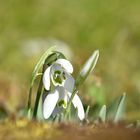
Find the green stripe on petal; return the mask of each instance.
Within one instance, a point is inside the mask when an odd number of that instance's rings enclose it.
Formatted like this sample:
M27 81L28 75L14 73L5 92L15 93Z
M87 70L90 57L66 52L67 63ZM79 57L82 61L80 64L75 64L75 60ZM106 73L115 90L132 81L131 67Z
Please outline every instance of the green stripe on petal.
M67 106L67 102L66 104L65 100L60 100L58 104L59 107L63 106L63 108L66 108Z

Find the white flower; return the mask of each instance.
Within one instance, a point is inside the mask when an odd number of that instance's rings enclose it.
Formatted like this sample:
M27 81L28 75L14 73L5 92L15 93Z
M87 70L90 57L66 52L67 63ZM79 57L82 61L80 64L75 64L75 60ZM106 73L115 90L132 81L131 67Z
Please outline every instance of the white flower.
M73 92L75 84L75 80L74 79L71 75L73 71L73 67L69 61L65 59L58 59L58 60L45 70L43 77L43 83L46 90L50 90L48 94L45 98L43 104L43 114L45 119L48 119L51 115L55 116L58 114L63 112L63 110L67 108L67 105L70 98ZM78 114L79 119L82 120L85 118L85 115L83 106L81 101L78 95L76 93L72 101L72 102L75 108L77 108ZM55 87L53 91L51 89L52 83Z

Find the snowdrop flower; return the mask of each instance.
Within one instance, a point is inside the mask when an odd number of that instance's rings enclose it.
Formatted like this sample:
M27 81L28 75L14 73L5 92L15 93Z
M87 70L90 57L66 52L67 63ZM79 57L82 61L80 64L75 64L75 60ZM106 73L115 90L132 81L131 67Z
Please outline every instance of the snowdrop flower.
M74 79L71 75L73 72L73 67L69 61L65 59L58 59L49 67L45 70L43 77L43 83L46 90L49 91L43 102L43 115L45 119L48 119L51 115L55 116L58 114L62 113L67 107L68 102L73 92L75 84L75 80ZM84 109L81 101L78 95L76 93L72 101L72 102L74 106L77 110L78 112L78 116L80 120L83 120L85 117ZM51 86L56 87L51 90L52 89Z

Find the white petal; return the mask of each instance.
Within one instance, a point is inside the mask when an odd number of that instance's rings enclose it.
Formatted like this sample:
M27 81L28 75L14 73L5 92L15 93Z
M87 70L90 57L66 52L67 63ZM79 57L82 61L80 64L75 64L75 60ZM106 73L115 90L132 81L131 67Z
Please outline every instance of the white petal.
M73 66L72 65L68 60L64 59L58 59L55 63L59 64L69 73L73 73Z
M63 105L63 108L66 108L67 107L68 97L66 90L65 91L64 87L61 86L59 90L59 98L58 102L62 100L64 100L66 104L66 106Z
M55 63L52 65L51 72L53 75L55 71L63 71L63 68L58 64Z
M69 95L65 94L64 100L67 106L68 100L68 96Z
M60 84L55 82L53 76L55 72L55 71L59 71L62 72L63 71L62 67L58 64L56 64L56 63L52 65L50 71L51 75L50 73L52 82L55 86L62 85Z
M59 90L59 101L64 100L65 96L65 89L62 87L60 87Z
M43 104L43 115L45 119L48 119L52 113L56 105L59 98L59 88L58 90L59 87L55 89L54 92L50 92L46 97Z
M50 70L51 66L47 68L44 73L43 78L43 83L46 90L49 90L50 88Z
M77 94L76 93L72 101L72 102L75 108L77 108L78 114L79 119L82 120L86 117L85 116L83 105L81 101L81 100ZM68 93L68 94L70 98L72 94L70 93Z
M75 84L75 80L74 79L70 74L66 73L65 72L66 79L63 84L64 87L67 91L72 93L74 89Z

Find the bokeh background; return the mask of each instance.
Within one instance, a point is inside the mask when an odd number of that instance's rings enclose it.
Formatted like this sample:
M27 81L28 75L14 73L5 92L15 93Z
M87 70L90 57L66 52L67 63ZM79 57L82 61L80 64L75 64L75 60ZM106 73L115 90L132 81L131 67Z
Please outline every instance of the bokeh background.
M91 107L90 114L91 112L91 118L96 109L101 107L104 103L109 107L119 96L126 92L127 94L125 109L125 120L133 120L140 119L140 0L68 0L0 0L0 118L13 114L18 113L26 107L30 80L32 71L37 61L43 53L52 45L57 45L59 50L63 52L73 63L75 71L74 75L75 77L80 68L92 53L94 50L99 49L100 53L100 57L94 73L90 75L85 84L81 87L80 94L85 106L90 105Z

